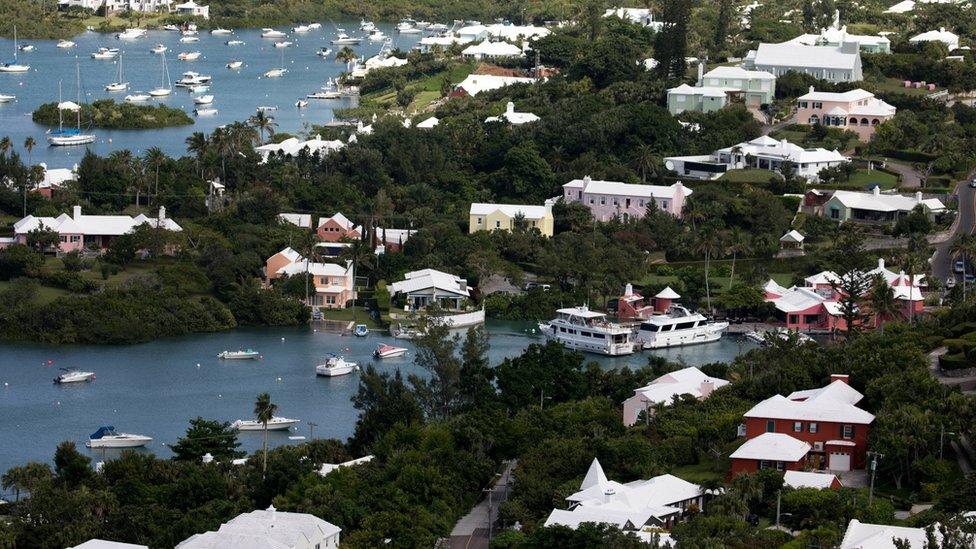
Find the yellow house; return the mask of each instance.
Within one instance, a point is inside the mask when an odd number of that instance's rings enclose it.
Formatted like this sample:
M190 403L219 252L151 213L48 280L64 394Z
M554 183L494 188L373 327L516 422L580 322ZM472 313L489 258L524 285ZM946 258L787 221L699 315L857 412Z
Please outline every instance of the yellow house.
M536 228L543 235L550 238L553 234L553 218L550 206L538 206L482 203L471 203L469 218L469 233L485 230L498 230L511 231L515 226L517 218L524 219L525 227L529 229Z

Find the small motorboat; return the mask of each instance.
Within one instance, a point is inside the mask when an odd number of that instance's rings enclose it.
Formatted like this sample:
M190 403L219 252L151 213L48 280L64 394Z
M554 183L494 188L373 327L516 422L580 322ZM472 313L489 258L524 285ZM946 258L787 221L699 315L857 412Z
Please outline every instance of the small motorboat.
M289 47L293 45L293 42L289 41L280 41L274 43L274 47L277 48L285 48Z
M363 337L367 336L369 332L368 328L366 324L356 324L354 329L353 334L358 337Z
M194 110L194 114L198 116L212 116L218 114L218 110L214 108L198 108Z
M298 100L295 104L296 108L301 109L307 108L309 103L305 100Z
M116 34L116 38L122 40L132 40L142 38L146 36L148 32L144 29L136 28L129 28L120 33Z
M183 73L180 79L176 83L177 86L186 87L190 87L202 84L207 84L212 80L212 76L208 75L204 75L193 71L188 71Z
M272 431L283 430L287 430L291 427L301 422L301 420L274 416L267 424L267 430ZM236 420L230 426L239 431L263 431L265 428L265 424L257 420Z
M262 28L261 38L281 38L286 36L286 33L270 28Z
M249 348L245 350L232 351L226 350L217 355L218 358L226 360L248 360L261 358L260 353Z
M367 38L370 41L375 42L384 41L387 37L382 31L378 29L374 29L368 33Z
M20 52L25 52L25 53L34 51L35 50L35 46L30 44L26 44L19 47Z
M184 36L194 36L198 34L198 31L194 24L185 29L180 32Z
M16 97L17 96L0 93L0 103L6 103L12 101L16 99Z
M345 33L346 32L339 31L336 36L337 37L330 41L332 45L357 45L361 42L361 38L352 37Z
M256 110L260 112L271 112L276 111L278 110L277 106L258 106Z
M198 94L207 92L210 90L210 86L206 84L199 84L188 87L188 91L194 94Z
M65 49L69 49L75 47L76 43L72 41L64 39L62 39L57 43L56 47L58 48Z
M392 358L404 356L408 352L407 348L384 344L380 344L374 352L373 354L375 358L380 359Z
M332 99L336 99L342 96L337 92L333 92L321 91L311 93L306 96L309 99L325 100Z
M343 356L334 355L330 355L325 363L316 366L316 375L320 376L331 377L339 376L348 374L358 369L358 363L346 361Z
M362 19L361 20L359 29L365 32L370 32L377 28L373 22Z
M751 341L758 344L765 344L765 336L764 332L756 331L750 331L743 334L743 336L746 340Z
M164 25L163 30L179 32L181 30L180 29L177 25L173 24L166 24L168 25Z
M323 57L327 57L332 54L333 50L327 47L323 47L318 51L315 54Z
M194 104L201 105L207 105L213 103L214 99L214 95L203 95L193 98Z
M268 71L264 73L264 77L269 78L277 78L282 76L287 73L287 69L283 68L277 68Z
M102 60L113 59L118 56L120 50L117 48L106 48L102 47L95 52L91 54L91 58Z
M390 332L393 337L399 339L417 339L425 335L424 331L414 326L400 324L396 324L390 326Z
M131 103L137 103L146 102L150 100L151 96L144 92L138 92L125 96L124 101Z
M211 35L229 35L233 34L233 30L226 29L219 27L218 28L212 29L210 32Z
M117 92L126 91L129 86L128 82L114 82L105 86L105 90L109 92Z
M30 71L30 66L21 64L14 62L10 63L6 63L0 64L0 72L11 73L22 73Z
M165 53L168 49L168 47L162 44L156 44L150 51L154 54L160 54Z
M310 26L306 25L298 25L300 26L293 27L292 30L293 33L306 33L312 30Z
M446 24L438 23L434 23L428 25L426 29L428 32L435 33L443 32L448 30L448 26Z
M244 41L240 40L230 40L224 43L227 45L230 46L242 46L246 44Z
M184 36L179 39L180 44L181 43L195 43L200 41L199 37L195 36Z
M90 436L89 440L84 444L89 448L130 448L141 447L154 440L150 437L142 435L116 432L114 427L110 426L103 426Z
M95 373L93 372L83 371L66 368L61 368L61 373L54 379L54 383L61 384L70 383L89 382L95 380Z
M235 70L239 69L243 66L243 62L238 60L232 60L232 61L226 64L226 68L233 70Z
M195 51L197 52L181 52L178 56L178 60L185 61L192 61L196 60L201 56L201 52Z
M321 24L319 23L312 23L308 25L309 28L313 30L316 30L321 28Z

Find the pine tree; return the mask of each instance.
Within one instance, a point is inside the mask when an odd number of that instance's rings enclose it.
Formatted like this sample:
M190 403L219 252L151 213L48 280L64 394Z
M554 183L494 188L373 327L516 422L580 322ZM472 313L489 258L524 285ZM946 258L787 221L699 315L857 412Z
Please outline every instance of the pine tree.
M655 38L655 58L660 62L657 69L660 76L664 78L671 76L682 78L686 72L687 36L691 11L691 0L666 0L663 11L663 18L664 25Z

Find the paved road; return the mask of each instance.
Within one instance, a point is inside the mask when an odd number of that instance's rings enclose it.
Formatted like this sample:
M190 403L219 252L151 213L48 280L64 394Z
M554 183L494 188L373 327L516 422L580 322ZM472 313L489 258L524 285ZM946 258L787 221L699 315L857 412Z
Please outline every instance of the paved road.
M944 281L951 274L952 258L950 252L952 245L957 237L964 234L972 234L976 228L976 189L968 187L968 179L957 184L955 193L958 197L958 214L953 226L952 235L942 243L936 245L936 250L931 260L931 265L933 276L938 279Z
M451 532L449 549L487 549L489 545L489 525L498 520L499 505L507 499L512 484L511 472L517 462L513 460L507 464L501 475L496 478L491 491L490 497L486 497L471 509L469 513L460 519ZM498 533L495 528L493 533ZM489 500L491 508L489 512Z

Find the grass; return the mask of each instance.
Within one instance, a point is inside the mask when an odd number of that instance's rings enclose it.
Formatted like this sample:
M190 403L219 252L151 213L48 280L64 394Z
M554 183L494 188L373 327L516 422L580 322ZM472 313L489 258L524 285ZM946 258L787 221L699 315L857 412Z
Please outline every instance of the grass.
M874 92L882 93L897 93L922 96L944 89L938 87L933 91L921 88L905 88L902 80L895 78L882 78L880 79L873 79L867 80Z
M457 84L470 74L476 68L474 63L463 63L461 64L453 65L448 69L429 76L409 81L404 88L415 93L414 99L406 109L407 113L415 113L424 111L430 105L441 98L441 93L445 80L453 84ZM391 88L386 88L365 95L362 99L367 103L387 108L396 106L396 91Z
M52 302L61 297L70 296L70 292L62 289L41 285L38 290L38 293L35 300L35 305L45 305ZM7 290L11 284L9 281L0 281L0 292Z
M355 311L355 322L365 324L371 330L379 330L385 328L371 318L368 311L360 307L355 309L351 308L343 309L321 309L324 318L329 320L344 321L354 321L353 314Z
M729 460L725 459L714 460L706 457L705 460L697 464L680 466L672 469L671 474L689 482L700 484L709 480L723 481L728 473L730 465Z
M780 177L776 173L770 170L758 169L742 169L738 170L733 170L725 173L719 180L734 183L741 183L762 184L769 183L770 179L774 177Z
M899 184L896 176L882 171L874 170L859 169L852 175L847 183L852 185L865 186L871 184L876 184L880 186L882 190L893 189Z

